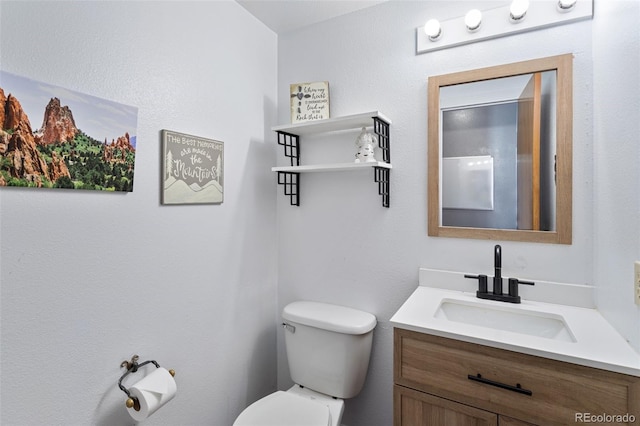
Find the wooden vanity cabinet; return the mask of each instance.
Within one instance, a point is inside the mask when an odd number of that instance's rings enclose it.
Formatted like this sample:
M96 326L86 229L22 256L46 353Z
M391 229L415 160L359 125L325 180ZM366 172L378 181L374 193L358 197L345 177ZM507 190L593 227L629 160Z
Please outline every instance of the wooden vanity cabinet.
M593 424L640 424L640 378L584 366L396 328L394 332L394 426L447 426L488 425L513 426L538 425L542 426L580 424L576 416L617 415L635 418L634 423L614 420L609 423L582 422Z

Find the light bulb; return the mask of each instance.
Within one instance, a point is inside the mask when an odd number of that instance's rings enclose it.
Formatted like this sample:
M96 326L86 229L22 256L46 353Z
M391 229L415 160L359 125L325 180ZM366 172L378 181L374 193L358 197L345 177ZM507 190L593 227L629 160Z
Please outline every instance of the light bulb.
M424 27L424 31L431 41L437 41L441 37L442 33L441 25L437 19L431 19L426 22Z
M568 12L573 9L575 5L577 2L577 0L558 0L557 7L558 11L563 12Z
M466 27L469 32L474 32L478 30L481 24L482 20L482 12L477 9L472 9L467 12L464 19Z
M510 6L510 20L514 23L521 22L524 18L526 14L529 7L529 0L513 0Z

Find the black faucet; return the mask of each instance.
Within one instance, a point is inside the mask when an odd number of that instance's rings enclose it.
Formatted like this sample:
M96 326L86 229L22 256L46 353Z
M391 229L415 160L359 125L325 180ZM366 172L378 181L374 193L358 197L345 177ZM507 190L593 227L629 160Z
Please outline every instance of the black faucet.
M501 262L502 258L501 247L500 245L495 245L494 250L494 267L493 290L493 295L502 295L502 287Z
M477 298L514 303L520 303L521 299L518 293L519 284L534 285L534 282L520 280L516 278L508 278L508 294L503 294L503 280L501 272L502 254L502 250L500 245L495 245L494 250L494 266L493 289L489 293L487 283L488 279L487 275L463 275L466 278L478 279L479 285L476 294Z

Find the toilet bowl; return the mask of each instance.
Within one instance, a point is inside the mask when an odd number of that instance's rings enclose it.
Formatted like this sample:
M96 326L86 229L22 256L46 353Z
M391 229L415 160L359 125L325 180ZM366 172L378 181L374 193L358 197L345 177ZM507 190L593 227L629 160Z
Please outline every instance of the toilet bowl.
M277 391L255 402L245 409L235 421L233 426L339 426L344 408L344 400L333 398L296 385L291 388L287 391Z
M362 389L367 373L371 350L373 330L377 322L375 316L369 313L346 307L318 302L300 301L287 304L282 314L285 337L285 344L291 379L296 384L287 391L277 391L251 404L238 417L232 426L339 426L344 409L344 399L355 397Z

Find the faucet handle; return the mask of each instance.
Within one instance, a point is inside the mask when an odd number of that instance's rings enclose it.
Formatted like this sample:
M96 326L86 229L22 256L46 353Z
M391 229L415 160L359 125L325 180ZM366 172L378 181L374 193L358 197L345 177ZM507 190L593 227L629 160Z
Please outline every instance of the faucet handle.
M487 286L488 279L487 275L473 275L465 274L464 277L467 278L474 279L478 279L479 284L478 287L478 293L487 293L488 291L488 284Z
M509 278L508 281L508 287L509 296L517 298L518 296L519 298L519 292L518 290L519 284L531 285L535 285L535 282L520 280L516 278Z

